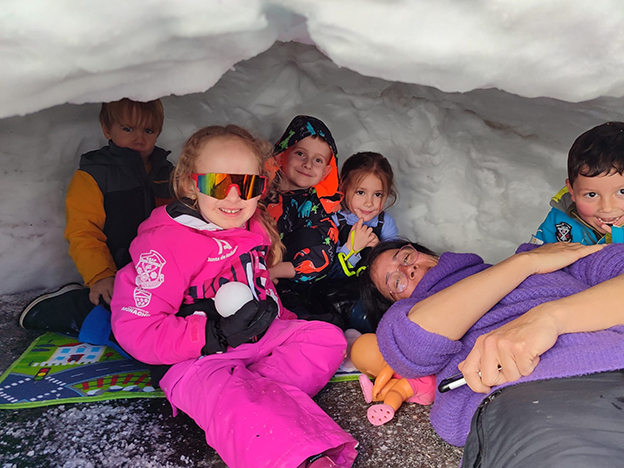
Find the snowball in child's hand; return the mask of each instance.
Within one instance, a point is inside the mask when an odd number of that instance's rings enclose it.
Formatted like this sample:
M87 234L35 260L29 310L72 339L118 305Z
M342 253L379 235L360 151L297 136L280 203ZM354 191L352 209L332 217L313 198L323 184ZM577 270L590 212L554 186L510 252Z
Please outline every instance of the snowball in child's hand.
M220 315L224 317L227 317L235 313L245 304L254 298L250 289L246 284L234 281L231 281L220 287L216 294L214 299L216 308Z

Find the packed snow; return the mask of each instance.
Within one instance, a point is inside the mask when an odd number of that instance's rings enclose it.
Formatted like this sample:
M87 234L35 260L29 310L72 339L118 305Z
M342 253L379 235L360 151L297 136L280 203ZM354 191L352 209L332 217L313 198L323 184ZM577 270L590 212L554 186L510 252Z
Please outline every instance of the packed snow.
M0 138L3 169L0 179L0 293L55 287L79 277L67 253L64 229L64 192L82 153L106 144L97 121L98 102L126 97L145 100L161 97L165 106L166 122L158 144L171 151L174 162L183 142L195 129L209 124L236 123L273 142L295 114L305 113L324 119L337 140L340 162L356 151L371 150L387 155L395 168L400 199L389 211L396 217L401 234L438 250L474 251L493 263L511 254L519 243L527 241L548 212L548 200L564 184L566 154L575 137L596 124L623 119L624 71L624 13L617 0L596 0L590 5L560 0L466 2L410 0L279 1L239 0L205 2L152 0L135 4L116 0L96 4L72 1L4 0L0 14Z

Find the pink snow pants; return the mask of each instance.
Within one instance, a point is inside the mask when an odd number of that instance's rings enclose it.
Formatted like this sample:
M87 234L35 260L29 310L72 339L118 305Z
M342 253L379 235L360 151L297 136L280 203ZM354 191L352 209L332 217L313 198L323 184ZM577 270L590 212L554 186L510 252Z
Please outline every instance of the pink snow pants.
M207 443L212 446L230 468L296 468L310 456L325 452L341 467L350 467L356 456L356 440L337 425L311 398L323 388L338 368L345 356L346 342L343 332L338 328L326 322L276 319L259 342L241 345L226 352L176 364L169 370L161 381L161 386L172 405L188 414L205 431Z

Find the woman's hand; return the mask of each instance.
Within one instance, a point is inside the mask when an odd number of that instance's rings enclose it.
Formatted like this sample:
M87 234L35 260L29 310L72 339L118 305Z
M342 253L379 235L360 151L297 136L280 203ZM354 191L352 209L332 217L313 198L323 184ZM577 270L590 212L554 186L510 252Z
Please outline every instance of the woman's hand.
M349 234L348 246L355 252L359 252L366 247L372 247L378 243L379 241L372 228L365 225L361 217L352 227Z
M458 366L465 378L468 385L473 391L483 393L490 392L490 387L517 380L521 377L531 374L539 362L540 356L554 345L560 333L560 327L552 315L547 312L554 302L540 305L530 310L520 317L478 338L472 350L464 361Z
M532 261L532 271L536 274L541 274L556 271L569 265L580 259L600 250L605 247L605 244L587 246L577 243L548 243L530 251L517 254L517 256L524 256L528 258Z

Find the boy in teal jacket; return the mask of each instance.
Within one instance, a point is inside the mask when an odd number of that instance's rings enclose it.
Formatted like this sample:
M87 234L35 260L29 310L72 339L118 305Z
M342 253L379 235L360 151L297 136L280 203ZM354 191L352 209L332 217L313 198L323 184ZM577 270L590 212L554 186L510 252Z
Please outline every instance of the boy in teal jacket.
M552 209L531 240L532 243L576 242L586 245L605 243L624 243L624 152L624 122L609 122L590 129L578 137L573 144L568 155L568 178L565 185L551 200Z

